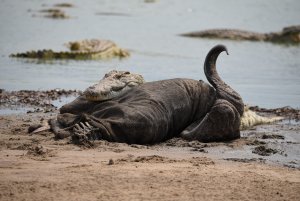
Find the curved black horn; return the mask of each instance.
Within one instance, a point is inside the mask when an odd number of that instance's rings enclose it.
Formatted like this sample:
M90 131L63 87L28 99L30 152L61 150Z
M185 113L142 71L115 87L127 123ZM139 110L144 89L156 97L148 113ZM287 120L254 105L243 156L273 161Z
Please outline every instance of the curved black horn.
M210 84L216 89L217 93L217 98L224 99L228 101L235 106L239 113L242 115L244 110L244 104L242 99L240 95L235 91L220 78L216 69L216 62L218 57L220 53L224 51L228 54L228 52L226 46L222 45L217 45L210 50L206 57L204 65L204 71L207 78Z

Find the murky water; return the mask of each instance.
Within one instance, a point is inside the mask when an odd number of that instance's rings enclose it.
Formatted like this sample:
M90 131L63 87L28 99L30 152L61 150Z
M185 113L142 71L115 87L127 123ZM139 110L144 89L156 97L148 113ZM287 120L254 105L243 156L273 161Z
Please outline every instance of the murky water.
M208 1L192 0L158 0L153 3L146 3L142 0L96 0L82 1L78 0L70 1L76 6L72 8L63 8L71 18L64 20L57 20L40 17L38 10L50 8L55 4L63 1L37 0L0 0L0 87L8 90L65 88L66 89L83 89L95 82L110 70L117 69L128 70L142 74L149 81L178 77L183 77L206 80L203 71L204 58L211 47L220 43L224 44L228 47L230 55L222 54L218 61L218 68L222 78L241 94L246 103L270 108L289 105L300 108L300 46L284 46L261 42L243 42L223 40L194 39L177 36L181 33L212 28L236 28L262 32L278 31L286 26L300 24L300 0L264 0L225 1L217 0ZM9 58L9 54L28 50L45 49L64 50L63 44L69 41L91 38L110 39L122 47L131 50L132 56L127 59L116 59L105 61L53 61L45 63L28 60Z

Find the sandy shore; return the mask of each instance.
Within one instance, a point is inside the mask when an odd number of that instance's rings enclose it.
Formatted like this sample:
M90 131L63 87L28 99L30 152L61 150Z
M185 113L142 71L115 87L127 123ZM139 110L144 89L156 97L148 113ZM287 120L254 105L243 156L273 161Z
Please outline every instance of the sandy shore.
M27 129L31 125L56 116L57 111L53 106L51 110L37 110L33 112L21 114L0 115L0 200L124 200L298 200L300 191L299 146L300 129L299 122L292 119L270 125L259 126L251 130L243 131L241 139L225 143L212 143L188 142L177 138L155 145L148 146L132 145L102 141L95 142L91 148L72 144L69 139L61 140L55 140L52 132L46 131L36 134L28 134Z

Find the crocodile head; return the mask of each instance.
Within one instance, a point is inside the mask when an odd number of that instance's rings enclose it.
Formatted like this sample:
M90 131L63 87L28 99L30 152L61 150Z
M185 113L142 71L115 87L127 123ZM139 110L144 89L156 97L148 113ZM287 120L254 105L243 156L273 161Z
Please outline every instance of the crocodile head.
M145 82L144 78L141 75L128 72L129 71L122 71L112 70L103 77L98 83L87 88L83 93L87 100L94 101L99 101L108 100L121 95L122 94L135 86L139 85Z
M283 30L279 32L273 32L266 34L265 33L267 40L277 43L297 44L299 44L300 42L300 25L295 25L297 26L291 26L283 28Z

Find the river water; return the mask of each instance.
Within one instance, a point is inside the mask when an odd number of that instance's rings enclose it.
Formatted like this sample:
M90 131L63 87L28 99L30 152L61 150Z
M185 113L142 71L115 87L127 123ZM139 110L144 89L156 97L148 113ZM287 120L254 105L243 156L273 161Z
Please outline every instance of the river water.
M84 89L97 81L107 72L112 69L127 70L142 74L147 81L181 77L206 80L203 70L203 63L206 55L210 48L217 44L227 45L230 55L221 54L217 63L218 70L222 78L242 95L245 103L269 108L287 106L300 108L300 46L287 46L261 42L250 42L188 38L179 36L180 33L213 28L234 28L262 32L278 31L287 26L299 24L300 20L300 0L245 0L241 1L229 0L225 1L219 0L204 1L198 0L158 0L153 3L146 3L142 0L92 0L84 1L78 0L68 1L75 6L71 8L61 8L72 18L58 20L41 17L40 9L52 8L55 3L62 3L62 1L52 0L0 0L0 87L9 90L31 89L40 90L57 88L72 89ZM41 49L65 50L64 43L71 41L92 38L107 39L115 41L120 47L131 50L131 56L126 59L114 59L103 61L79 61L63 60L42 62L42 61L18 59L8 57L12 53Z

